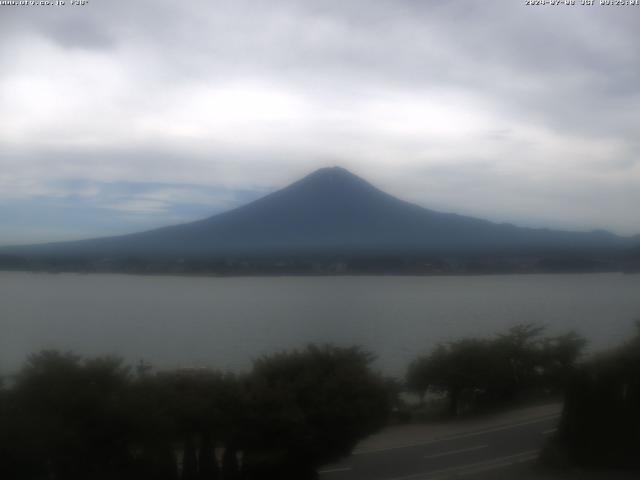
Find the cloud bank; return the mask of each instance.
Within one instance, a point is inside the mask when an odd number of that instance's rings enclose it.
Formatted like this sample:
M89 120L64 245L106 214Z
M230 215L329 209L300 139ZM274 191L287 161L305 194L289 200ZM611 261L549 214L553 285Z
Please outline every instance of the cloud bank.
M633 206L640 204L640 141L636 132L640 107L639 7L530 7L511 1L453 3L405 0L299 2L295 0L192 2L98 0L81 7L0 7L0 211L7 226L0 235L0 243L81 237L113 233L198 218L278 188L317 167L338 164L353 170L391 193L428 207L527 225L582 229L605 228L624 234L640 233L640 219ZM34 213L42 204L57 205L47 217L58 224L40 228Z

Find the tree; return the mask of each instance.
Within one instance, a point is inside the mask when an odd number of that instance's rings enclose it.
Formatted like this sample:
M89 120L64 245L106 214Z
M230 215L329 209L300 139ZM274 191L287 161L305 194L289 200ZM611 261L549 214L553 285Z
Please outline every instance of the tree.
M571 373L568 391L556 441L566 452L571 462L579 465L595 467L632 468L640 471L640 321L635 337L620 347L596 356Z
M449 401L449 415L456 416L462 408L461 402L464 395L472 397L487 390L492 383L499 364L495 359L496 352L488 341L479 339L465 339L445 344L438 345L430 355L418 359L409 367L408 388L422 395L429 389L447 394Z
M13 428L9 428L12 436L10 440L16 447L15 458L28 459L29 471L16 472L15 478L28 478L32 475L44 475L48 477L69 479L92 478L96 479L113 478L129 464L131 459L127 446L129 432L126 413L122 408L129 379L128 370L117 358L100 358L84 362L77 355L52 351L46 351L36 355L32 355L17 376L9 399Z
M373 356L356 348L312 347L302 350L265 357L257 361L250 375L237 376L206 369L194 369L155 373L142 364L135 375L116 358L84 359L73 354L47 351L30 357L10 388L0 389L0 465L2 476L16 480L52 479L76 480L88 478L95 480L214 480L221 476L226 480L278 478L283 480L313 478L318 465L348 454L358 440L383 425L392 398L386 381L370 369ZM223 460L221 465L215 461L220 455Z
M553 392L562 391L567 384L568 384L578 362L587 343L585 339L573 331L555 337L545 338L542 345L542 362L547 387Z
M357 348L346 348L309 346L305 350L273 355L256 361L249 380L250 414L248 420L252 427L244 439L247 449L246 467L256 475L270 475L270 478L295 479L314 478L319 465L335 460L349 453L358 440L375 431L383 425L390 411L389 397L384 379L371 370L372 355Z
M131 409L136 413L137 422L134 438L138 449L147 460L143 463L155 470L163 469L168 477L176 476L175 469L180 470L180 478L186 480L201 478L214 479L219 471L212 452L216 444L226 445L232 443L237 433L233 430L240 425L244 407L239 381L235 376L207 369L184 369L175 371L142 375L133 385L134 404ZM173 458L175 452L181 452L177 463ZM157 465L157 459L163 459L163 466Z
M481 404L488 406L497 405L515 401L522 395L536 391L548 391L561 389L568 373L575 364L585 344L584 340L574 333L553 337L542 337L543 327L531 324L513 326L508 332L491 339L479 339L469 338L438 345L429 355L419 357L411 363L407 371L406 380L408 389L418 394L422 399L428 390L445 392L449 400L449 415L456 416L464 409L474 408Z

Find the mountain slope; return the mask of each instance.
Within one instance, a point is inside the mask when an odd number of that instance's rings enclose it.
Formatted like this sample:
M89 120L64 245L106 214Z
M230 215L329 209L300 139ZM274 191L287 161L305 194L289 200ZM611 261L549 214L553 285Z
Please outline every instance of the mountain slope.
M199 221L130 235L80 241L11 248L11 252L48 255L117 256L201 256L293 254L318 253L430 253L523 252L558 250L576 251L624 248L629 240L602 231L585 233L523 228L462 216L437 212L403 201L385 193L344 169L333 167L319 170L285 188L239 208Z

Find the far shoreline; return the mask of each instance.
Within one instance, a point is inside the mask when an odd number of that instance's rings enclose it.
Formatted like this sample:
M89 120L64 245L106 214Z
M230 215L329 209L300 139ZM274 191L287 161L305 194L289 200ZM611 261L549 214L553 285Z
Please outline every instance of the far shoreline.
M460 272L432 273L398 272L389 272L379 273L363 272L325 273L313 272L303 273L299 272L263 273L243 273L239 272L231 273L213 273L161 272L123 271L116 270L100 271L64 270L57 271L45 270L32 270L4 269L0 268L0 273L44 274L53 276L60 275L124 275L134 277L164 277L187 278L214 278L218 279L229 278L293 278L297 277L306 278L372 278L377 277L418 278L427 277L431 278L474 277L481 277L494 276L498 277L511 276L538 276L593 275L609 275L613 274L628 275L639 275L640 271L625 271L620 269L591 271L514 271Z

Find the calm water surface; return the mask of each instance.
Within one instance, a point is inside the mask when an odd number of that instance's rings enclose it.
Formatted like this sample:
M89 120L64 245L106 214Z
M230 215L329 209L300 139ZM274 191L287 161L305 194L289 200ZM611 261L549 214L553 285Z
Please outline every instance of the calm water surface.
M387 374L401 374L410 360L420 353L426 352L437 342L468 335L489 335L521 322L542 322L554 333L574 329L587 337L595 349L617 344L633 332L633 319L640 319L640 275L605 274L581 275L522 275L438 277L305 277L233 278L160 277L101 274L80 275L0 272L0 371L15 371L27 354L45 348L70 349L83 354L117 354L134 363L142 359L160 367L212 366L240 371L249 367L252 359L266 353L302 346L310 342L329 342L341 345L359 344L378 354L377 366Z

